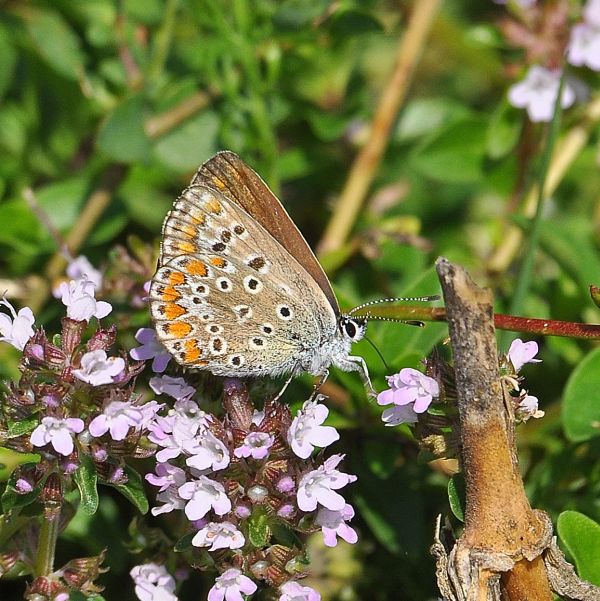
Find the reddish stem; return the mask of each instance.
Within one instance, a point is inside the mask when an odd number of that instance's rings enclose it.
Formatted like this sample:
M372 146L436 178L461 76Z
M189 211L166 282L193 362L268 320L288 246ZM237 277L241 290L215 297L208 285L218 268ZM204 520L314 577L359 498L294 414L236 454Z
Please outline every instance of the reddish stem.
M494 314L494 324L497 329L548 336L555 336L585 339L600 339L600 324L589 324L549 319L541 319L500 314ZM386 319L400 321L409 321L436 322L447 321L446 311L445 307L429 307L421 305L407 305L401 305L367 308L354 314L353 317L367 317L371 319Z

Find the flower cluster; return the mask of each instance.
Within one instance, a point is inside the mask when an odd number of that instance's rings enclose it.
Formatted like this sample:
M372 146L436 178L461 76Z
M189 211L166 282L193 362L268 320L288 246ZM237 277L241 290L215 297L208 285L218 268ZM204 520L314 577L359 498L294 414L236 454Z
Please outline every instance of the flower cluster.
M600 0L588 0L583 10L583 20L572 28L570 40L567 52L567 58L570 64L577 66L584 66L596 71L600 71Z
M130 362L125 355L118 356L110 352L116 337L115 327L103 327L98 321L112 312L110 303L96 299L96 283L87 277L101 277L87 262L80 259L69 266L71 273L80 277L58 285L55 292L67 309L60 334L49 338L42 328L36 329L34 313L27 306L17 311L5 298L0 303L8 311L0 313L0 339L21 351L20 380L9 385L8 392L0 397L0 445L14 452L21 453L26 460L16 466L6 485L11 500L4 506L29 504L38 499L43 507L46 500L52 500L52 507L61 507L68 493L79 488L82 498L96 498L96 482L118 486L126 493L129 486L129 470L126 463L127 457L147 457L154 452L148 439L149 429L162 405L154 401L142 402L142 397L132 392L135 379L145 365L141 362ZM101 556L70 561L61 571L61 578L51 580L38 578L32 587L36 590L51 586L54 598L58 598L76 586L81 592L98 590L91 581L100 573ZM37 558L20 549L19 561L32 567Z
M522 10L527 12L527 18L503 21L501 27L508 41L515 46L520 46L525 50L527 61L530 66L523 80L513 85L508 92L508 100L512 106L526 109L529 117L534 122L546 122L551 121L557 99L561 74L561 65L565 54L568 62L575 67L586 67L600 72L600 0L588 0L582 11L582 20L571 28L571 16L565 3L557 3L552 6L546 6L542 3L528 2L518 2ZM560 101L562 108L568 108L576 102L578 96L583 96L585 87L582 82L571 77L564 83Z
M542 418L546 413L538 408L538 398L527 393L521 386L522 378L519 374L522 367L528 363L536 363L542 360L534 358L538 352L538 344L534 341L524 342L520 339L515 339L511 344L507 354L501 360L501 373L511 388L513 393L515 415L519 421L526 421L530 418Z
M394 405L390 408L385 410L382 415L383 422L388 426L394 426L403 423L415 423L418 419L418 415L426 412L434 399L440 396L440 387L437 380L412 368L404 368L398 373L386 378L391 388L378 394L377 401L379 405Z
M432 403L436 402L440 407L442 403L447 405L454 397L456 392L448 390L448 385L452 380L451 367L435 357L427 362L427 375L413 368L404 368L398 373L387 377L389 388L380 393L377 398L378 405L389 406L382 414L382 420L388 427L404 423L415 424L428 420L420 420L420 416L425 416ZM525 342L517 338L511 345L507 354L500 357L500 366L501 374L515 395L515 415L521 421L526 421L531 417L538 418L543 416L545 412L538 410L538 399L521 388L522 377L518 375L524 364L540 362L535 357L538 352L538 345L535 341ZM427 434L431 435L434 430L440 432L440 423L433 424L433 419L426 429ZM443 390L441 384L442 380L446 381Z
M284 530L302 532L321 530L326 545L335 546L340 538L352 543L357 542L357 533L346 523L354 516L354 510L338 492L357 477L338 470L343 455L334 455L321 462L310 456L316 447L326 447L340 437L333 427L323 425L328 413L320 398L307 401L293 419L288 408L276 401L267 401L261 411L256 410L249 398L247 390L234 380L226 381L224 405L227 415L222 419L204 411L192 397L194 390L182 380L163 376L152 379L152 389L175 397L174 407L163 417L158 416L150 426L150 440L157 445L155 473L146 475L147 481L158 488L157 504L151 511L155 515L182 510L189 523L187 535L190 547L209 552L220 574L209 594L209 600L240 599L242 594L253 594L260 582L280 589L280 599L320 599L317 592L298 583L297 579L303 576L304 550L298 547L273 540L273 531Z

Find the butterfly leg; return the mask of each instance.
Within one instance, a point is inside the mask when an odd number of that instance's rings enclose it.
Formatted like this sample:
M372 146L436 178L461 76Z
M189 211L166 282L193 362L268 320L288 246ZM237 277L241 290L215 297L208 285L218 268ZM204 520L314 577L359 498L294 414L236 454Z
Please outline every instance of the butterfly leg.
M294 377L294 373L292 371L292 373L288 378L281 389L278 393L274 398L273 401L278 401L282 396Z
M315 400L320 394L320 389L327 380L329 376L329 370L327 369L321 374L319 379L314 386L311 394L308 400L311 401Z
M377 398L377 393L374 389L371 382L367 366L365 360L359 356L348 356L346 360L347 371L358 371L360 375L369 397L373 398ZM343 369L345 367L339 366Z

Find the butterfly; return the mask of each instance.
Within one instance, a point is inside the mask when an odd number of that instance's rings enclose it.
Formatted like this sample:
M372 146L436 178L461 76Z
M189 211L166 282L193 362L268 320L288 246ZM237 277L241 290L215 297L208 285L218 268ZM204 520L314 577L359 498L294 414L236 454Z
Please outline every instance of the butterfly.
M373 392L364 358L351 355L352 344L364 337L367 321L342 313L328 278L306 241L280 202L257 173L232 152L222 151L204 163L176 201L164 221L159 264L150 286L149 303L158 338L180 364L189 368L206 370L218 376L241 377L277 376L288 374L290 378L304 372L325 378L331 365L345 371L358 371L369 390Z

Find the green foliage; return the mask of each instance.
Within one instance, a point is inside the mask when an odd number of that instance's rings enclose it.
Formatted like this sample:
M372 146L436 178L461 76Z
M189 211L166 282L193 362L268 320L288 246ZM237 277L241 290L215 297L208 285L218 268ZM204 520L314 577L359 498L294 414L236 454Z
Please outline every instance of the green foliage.
M136 470L128 466L126 466L124 470L128 479L125 484L109 484L121 493L127 500L131 502L138 511L143 514L147 513L149 509L149 503L145 493L141 476Z
M97 486L97 478L96 469L91 458L87 455L83 456L79 466L75 473L74 478L80 493L80 508L86 515L94 515L98 508L99 500Z
M465 505L465 495L466 487L464 478L462 474L458 474L451 478L448 483L448 497L451 510L455 517L462 522L464 521Z
M600 543L600 524L580 513L575 511L565 511L558 517L557 528L561 541L576 564L578 573L583 579L600 587L600 558L597 553Z
M600 420L600 404L597 398L600 382L600 349L595 349L573 370L566 385L563 398L563 421L566 435L571 441L582 442L600 434L599 426Z

